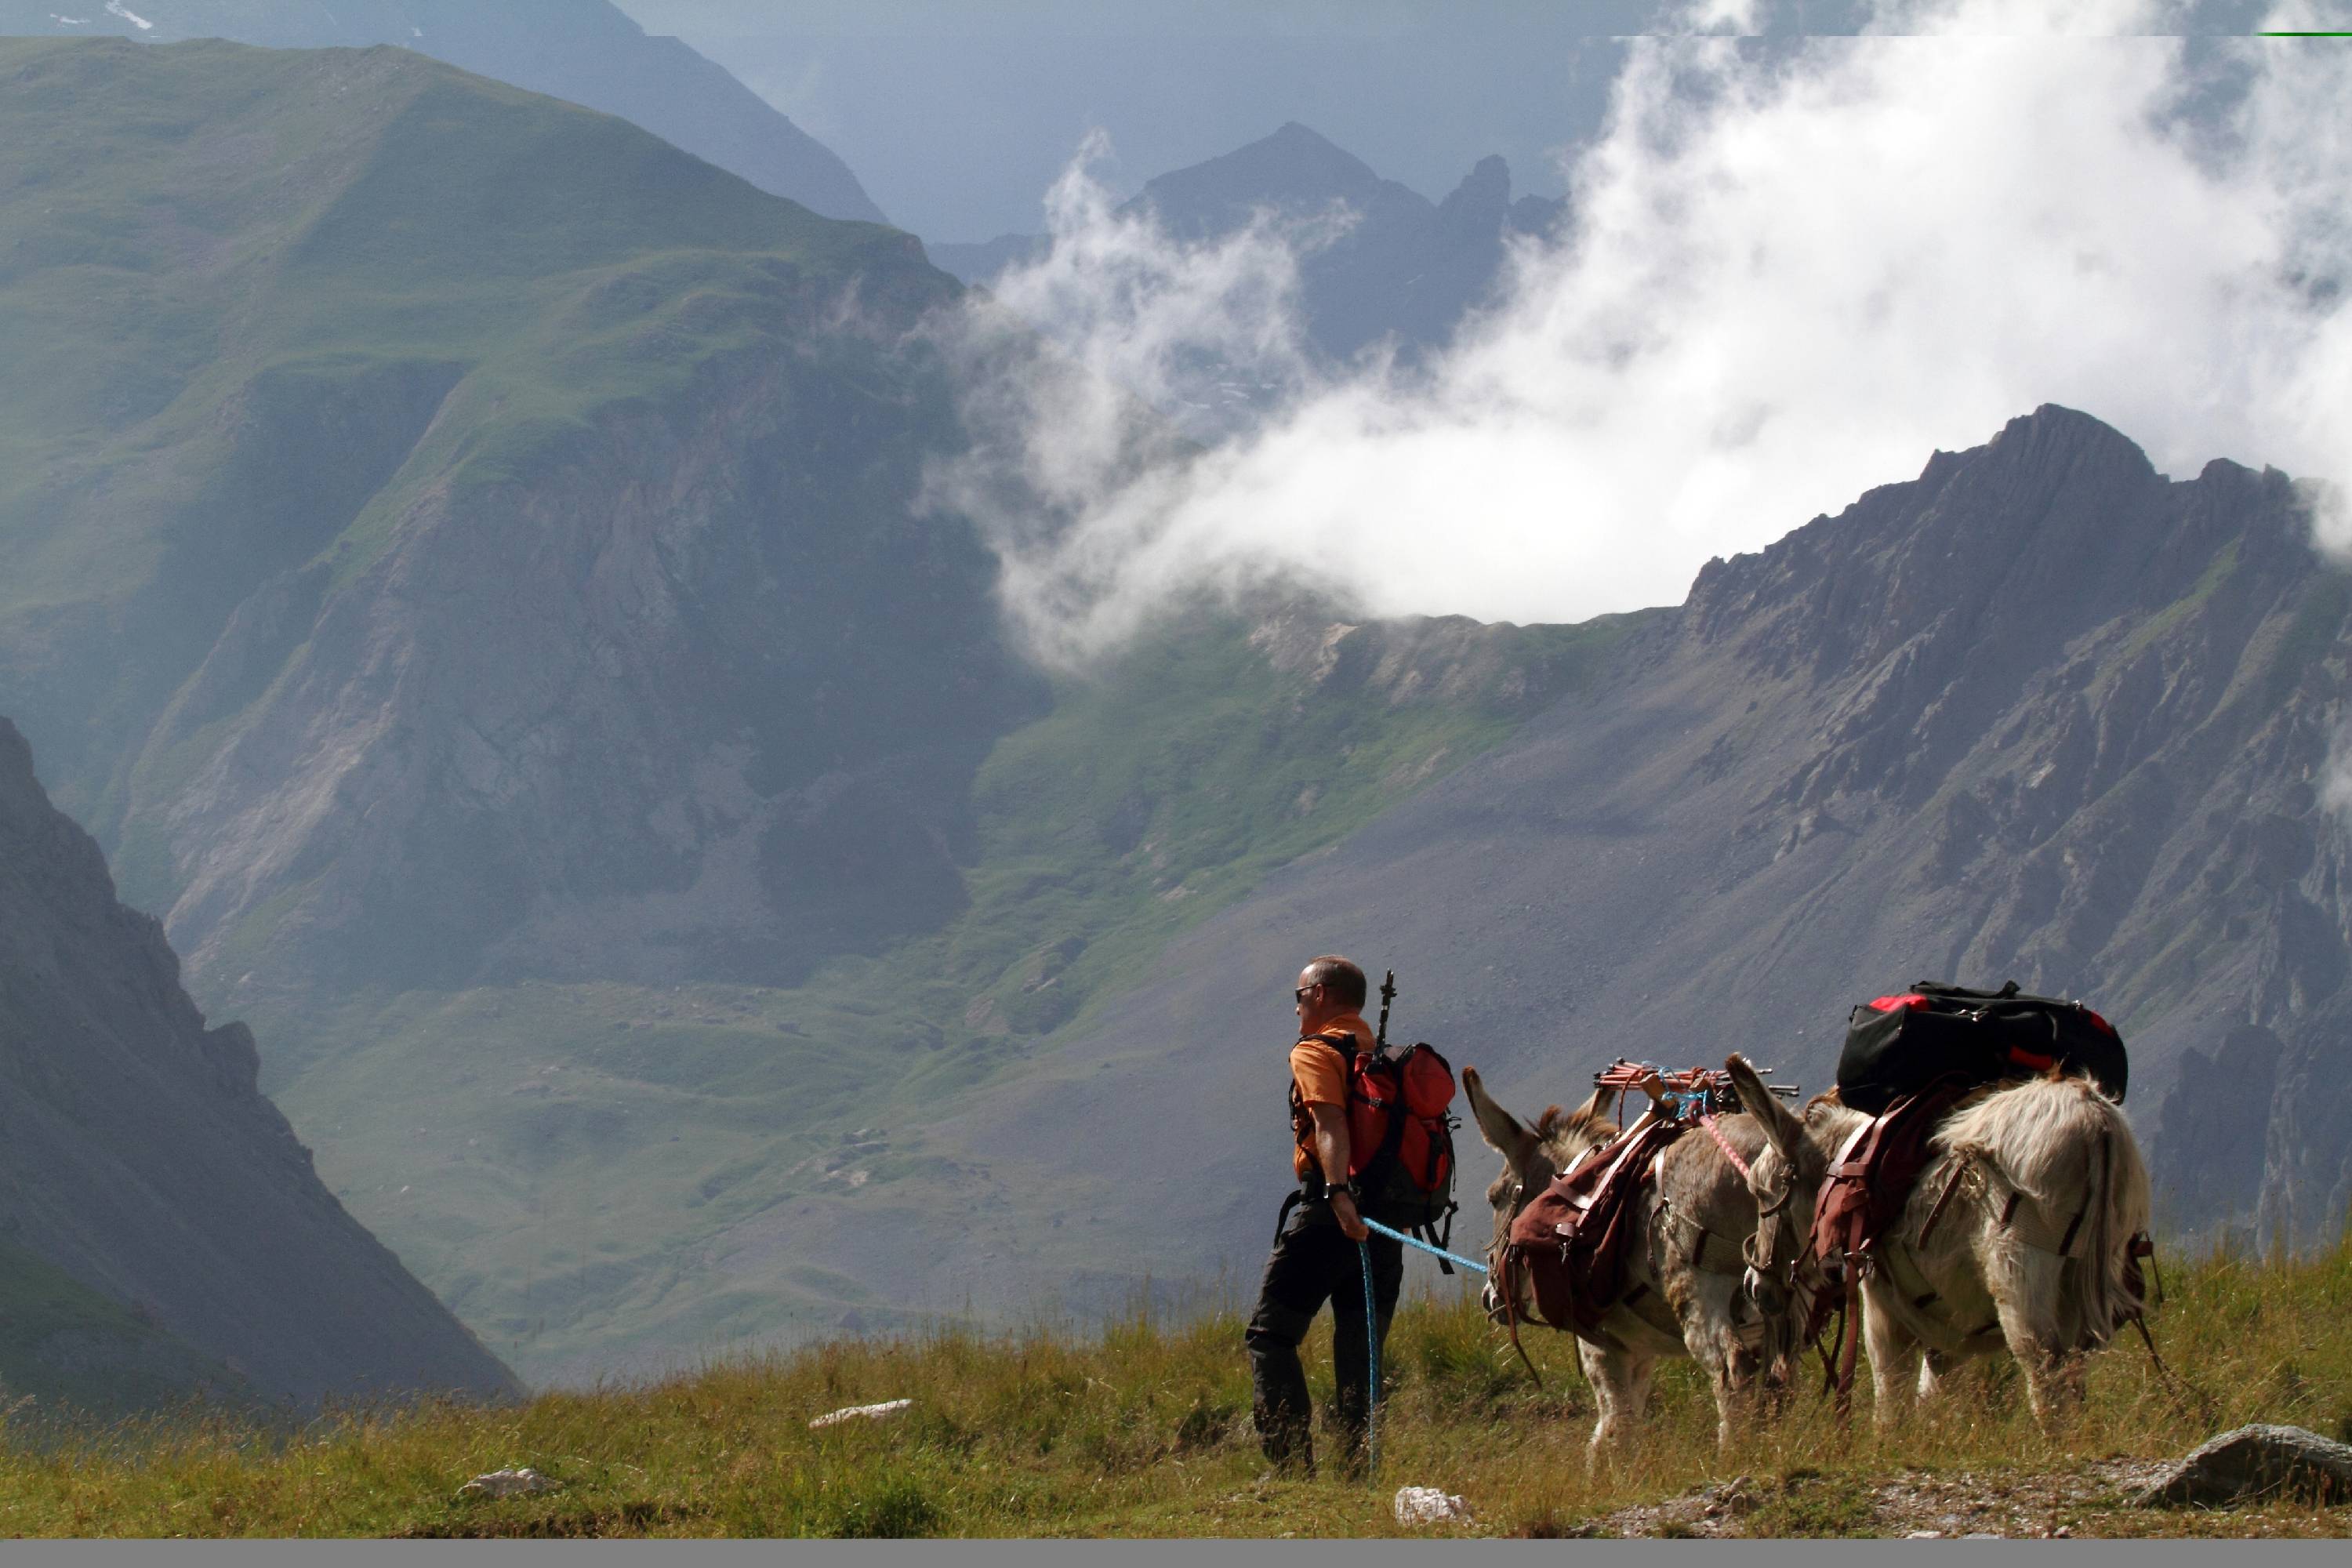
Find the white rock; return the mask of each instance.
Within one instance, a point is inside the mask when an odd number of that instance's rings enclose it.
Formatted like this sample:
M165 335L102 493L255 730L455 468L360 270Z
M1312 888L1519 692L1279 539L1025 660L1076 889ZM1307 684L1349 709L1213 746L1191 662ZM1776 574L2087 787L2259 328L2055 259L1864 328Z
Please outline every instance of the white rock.
M501 1498L517 1495L530 1495L560 1489L561 1483L530 1468L503 1469L478 1476L458 1489L458 1496Z
M808 1422L811 1429L820 1428L854 1419L872 1419L892 1416L910 1407L913 1402L909 1397L882 1403L843 1408L819 1416Z
M1462 1496L1446 1494L1441 1489L1425 1487L1406 1487L1399 1489L1394 1500L1394 1514L1400 1523L1409 1525L1431 1524L1470 1518L1471 1511Z

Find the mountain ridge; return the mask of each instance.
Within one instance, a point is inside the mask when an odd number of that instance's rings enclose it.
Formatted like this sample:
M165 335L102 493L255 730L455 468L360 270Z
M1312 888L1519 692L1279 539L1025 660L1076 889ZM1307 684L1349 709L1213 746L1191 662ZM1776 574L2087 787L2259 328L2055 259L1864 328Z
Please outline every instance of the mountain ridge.
M650 35L606 0L500 0L495 6L465 0L171 0L138 11L90 9L89 16L67 20L42 0L0 0L0 34L58 37L110 36L156 45L209 37L279 48L360 47L385 44L415 50L479 75L621 117L776 195L792 199L827 217L887 222L843 161L728 72L676 37Z

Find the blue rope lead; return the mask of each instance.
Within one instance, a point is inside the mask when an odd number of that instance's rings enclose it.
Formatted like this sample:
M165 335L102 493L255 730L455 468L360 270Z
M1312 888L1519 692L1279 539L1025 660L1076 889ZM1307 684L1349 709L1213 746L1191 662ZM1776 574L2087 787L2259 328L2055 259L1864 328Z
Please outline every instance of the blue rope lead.
M1370 1229L1435 1257L1481 1274L1489 1272L1486 1265L1442 1249L1411 1236L1368 1218L1363 1218L1362 1223Z
M1379 1379L1379 1334L1368 1243L1358 1242L1364 1287L1370 1353L1367 1417L1368 1476L1378 1472L1377 1415ZM1359 1215L1368 1229L1482 1275L1489 1272L1486 1265L1444 1250L1381 1223Z
M1367 1394L1367 1479L1376 1476L1378 1466L1377 1409L1379 1395L1379 1363L1380 1343L1368 1244L1360 1240L1359 1248L1366 1304L1369 1355L1369 1379Z

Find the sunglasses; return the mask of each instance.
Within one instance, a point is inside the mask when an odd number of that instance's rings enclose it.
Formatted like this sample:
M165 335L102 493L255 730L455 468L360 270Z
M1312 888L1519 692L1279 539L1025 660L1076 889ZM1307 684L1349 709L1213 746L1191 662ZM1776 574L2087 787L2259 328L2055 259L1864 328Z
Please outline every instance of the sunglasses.
M1303 1004L1311 992L1322 990L1322 986L1318 982L1318 985L1297 988L1294 991L1294 999L1297 1004Z

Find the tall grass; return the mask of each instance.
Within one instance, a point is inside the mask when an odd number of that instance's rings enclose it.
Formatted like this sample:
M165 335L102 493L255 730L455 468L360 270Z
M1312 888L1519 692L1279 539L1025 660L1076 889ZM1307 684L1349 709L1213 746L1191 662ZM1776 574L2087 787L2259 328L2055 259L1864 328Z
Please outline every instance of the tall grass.
M1466 1297L1426 1295L1403 1306L1389 1344L1378 1482L1266 1481L1248 1426L1248 1384L1234 1313L1164 1322L1143 1310L1094 1335L1051 1324L996 1336L952 1329L892 1340L831 1342L646 1386L546 1394L520 1406L346 1410L278 1430L233 1419L155 1420L13 1441L0 1454L0 1533L37 1535L1297 1535L1397 1533L1388 1500L1399 1484L1438 1485L1470 1500L1480 1533L1559 1533L1596 1514L1745 1473L1772 1499L1782 1478L1821 1477L1803 1502L1769 1501L1744 1522L1756 1531L1837 1532L1868 1528L1860 1483L1902 1474L2067 1469L2092 1457L2175 1455L2221 1428L2262 1418L2341 1435L2352 1422L2352 1247L2313 1259L2270 1261L2224 1254L2170 1267L2156 1332L2187 1394L2158 1380L2135 1337L2094 1358L2086 1410L2062 1439L2037 1431L2014 1370L1998 1360L1963 1369L1942 1404L1891 1436L1873 1433L1865 1377L1853 1423L1842 1428L1806 1389L1780 1420L1718 1458L1711 1399L1686 1363L1661 1373L1653 1421L1625 1453L1587 1470L1590 1398L1567 1340L1538 1330L1527 1341L1548 1387L1539 1393ZM2352 1513L2276 1503L2246 1514L2176 1514L2092 1507L2074 1532L2347 1532ZM527 1464L562 1481L560 1492L499 1501L459 1500L455 1489L475 1473ZM810 1418L840 1406L912 1398L904 1415L811 1430ZM1329 1391L1328 1319L1307 1347L1318 1398Z

